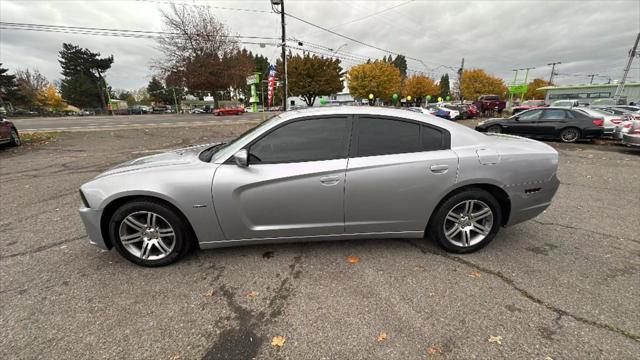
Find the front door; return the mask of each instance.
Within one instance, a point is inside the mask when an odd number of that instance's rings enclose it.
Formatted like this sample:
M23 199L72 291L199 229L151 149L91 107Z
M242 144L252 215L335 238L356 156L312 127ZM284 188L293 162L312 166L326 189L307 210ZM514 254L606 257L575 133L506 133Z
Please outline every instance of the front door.
M536 131L535 130L536 125L542 114L543 110L539 109L534 109L523 112L517 115L517 119L508 122L508 124L502 126L506 133L524 136L534 136Z
M400 119L370 116L359 116L354 130L355 136L347 170L345 196L345 230L347 234L364 233L381 233L424 232L429 215L446 190L456 181L458 158L455 152L450 149L450 135L446 130L431 126Z
M351 124L351 116L334 116L305 118L286 123L277 127L248 146L250 164L245 168L229 163L222 164L215 173L213 184L213 200L219 221L227 240L323 236L344 234L344 189Z

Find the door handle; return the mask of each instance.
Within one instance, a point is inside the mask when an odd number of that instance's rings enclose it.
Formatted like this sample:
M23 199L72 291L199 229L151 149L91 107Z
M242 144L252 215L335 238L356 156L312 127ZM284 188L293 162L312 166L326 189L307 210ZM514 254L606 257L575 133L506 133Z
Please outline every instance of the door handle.
M325 185L329 186L337 184L340 180L340 177L338 176L324 176L320 178L320 182L324 185Z
M431 172L434 173L446 173L448 169L448 165L442 164L438 164L440 165L431 165L430 168Z

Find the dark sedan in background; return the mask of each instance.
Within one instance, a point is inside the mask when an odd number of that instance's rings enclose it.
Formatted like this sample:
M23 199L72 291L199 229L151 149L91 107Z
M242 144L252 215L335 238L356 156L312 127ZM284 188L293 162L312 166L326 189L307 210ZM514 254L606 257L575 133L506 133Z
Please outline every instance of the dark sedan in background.
M502 133L517 135L526 137L548 139L558 139L562 141L571 143L579 140L586 139L601 138L604 128L603 129L604 119L590 116L582 112L571 109L561 108L540 108L525 111L512 116L508 118L499 118L489 119L480 123L476 126L476 130L481 132Z
M14 124L10 121L0 116L0 145L8 144L12 146L17 146L21 145L21 141L17 130Z

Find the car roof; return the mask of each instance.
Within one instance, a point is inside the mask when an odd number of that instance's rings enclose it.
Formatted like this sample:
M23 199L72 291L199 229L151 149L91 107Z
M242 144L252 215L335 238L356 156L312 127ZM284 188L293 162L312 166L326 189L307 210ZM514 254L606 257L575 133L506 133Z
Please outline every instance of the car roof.
M480 134L473 129L449 120L442 119L433 115L420 112L407 111L403 109L381 107L363 106L340 106L338 107L315 107L297 110L292 110L280 114L278 123L301 117L309 116L338 115L372 115L402 118L421 122L439 127L447 130L452 133L456 132L455 141L452 135L452 147L456 146L460 146L465 143L469 143L472 138L478 141Z

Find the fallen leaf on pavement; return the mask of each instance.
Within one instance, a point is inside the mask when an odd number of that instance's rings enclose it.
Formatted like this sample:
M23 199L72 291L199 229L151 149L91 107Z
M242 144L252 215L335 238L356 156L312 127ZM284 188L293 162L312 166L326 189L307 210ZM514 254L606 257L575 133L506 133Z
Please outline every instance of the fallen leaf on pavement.
M545 356L544 360L555 360L553 358L549 356Z
M432 345L427 348L427 354L432 355L438 354L442 353L442 350L440 346L436 344Z
M356 256L348 256L347 258L347 262L349 262L351 264L355 264L359 263L360 259Z
M209 290L205 293L202 295L206 297L212 297L214 295L214 291L215 290L211 289Z
M285 338L282 336L275 336L272 340L271 345L275 347L281 347L283 346L285 342Z
M481 275L482 274L478 271L474 271L469 274L470 277L479 278Z
M493 343L497 343L499 345L503 344L502 343L502 336L490 336L489 335L488 342Z
M255 298L258 294L258 292L254 291L252 291L246 294L246 296L250 298Z
M385 341L387 338L387 334L384 332L380 332L378 336L377 335L377 340L378 342Z

